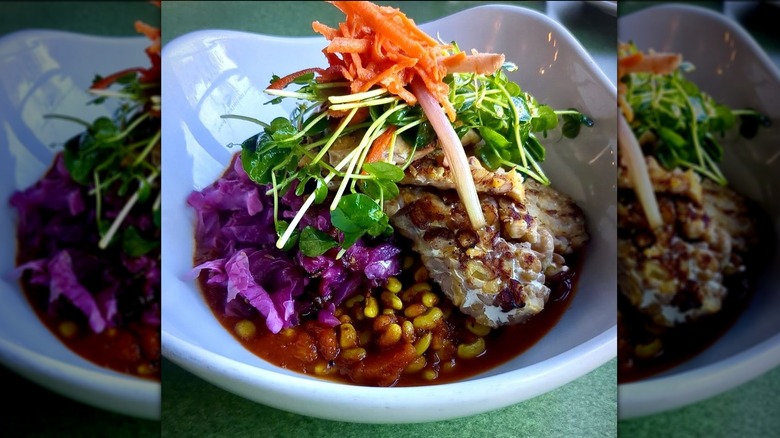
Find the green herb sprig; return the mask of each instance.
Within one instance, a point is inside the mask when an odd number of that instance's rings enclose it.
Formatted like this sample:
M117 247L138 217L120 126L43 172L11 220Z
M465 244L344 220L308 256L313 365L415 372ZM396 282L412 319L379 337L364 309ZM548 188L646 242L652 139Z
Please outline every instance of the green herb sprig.
M754 136L760 126L769 126L770 122L766 116L752 109L733 109L717 102L708 94L700 90L698 86L685 77L686 73L693 71L694 67L691 63L683 62L678 69L670 74L634 73L623 76L622 81L625 86L625 98L635 114L631 126L637 138L654 138L658 140L651 144L646 152L654 156L663 167L669 170L676 168L691 169L721 185L726 185L727 181L719 166L723 156L723 147L720 142L727 132L734 129L740 119L740 134L747 138ZM638 50L631 43L628 52Z
M490 76L473 74L452 74L449 86L452 91L452 101L457 113L459 124L455 131L462 137L470 129L477 130L484 141L475 151L478 158L491 171L499 168L514 169L546 185L551 183L539 164L545 160L545 148L539 140L538 135L546 136L548 132L558 127L560 117L564 122L562 133L565 137L574 138L578 135L581 126L593 126L593 121L582 113L572 109L561 111L540 103L530 94L523 91L519 85L508 78L506 72L516 71L517 66L507 62L502 69Z

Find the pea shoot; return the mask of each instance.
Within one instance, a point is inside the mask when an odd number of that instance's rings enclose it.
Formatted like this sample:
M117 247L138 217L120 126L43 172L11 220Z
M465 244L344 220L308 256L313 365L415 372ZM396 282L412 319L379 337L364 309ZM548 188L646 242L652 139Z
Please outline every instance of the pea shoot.
M625 99L634 112L631 126L637 138L656 138L645 152L654 156L667 171L676 168L691 169L723 186L728 183L718 165L723 157L723 147L720 143L726 132L735 128L739 119L740 123L739 131L742 136L749 138L755 135L759 126L769 126L770 122L766 116L752 109L732 109L715 101L711 96L703 92L692 82L685 78L685 74L694 70L692 63L684 62L677 69L669 74L656 74L648 72L635 72L624 76L621 80L625 90ZM626 56L638 50L635 45L629 43L624 50Z

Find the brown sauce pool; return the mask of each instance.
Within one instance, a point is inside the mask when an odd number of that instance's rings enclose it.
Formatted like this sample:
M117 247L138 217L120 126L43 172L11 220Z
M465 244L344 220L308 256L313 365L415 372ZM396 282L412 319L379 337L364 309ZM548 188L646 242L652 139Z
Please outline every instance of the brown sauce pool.
M40 320L65 346L78 355L95 364L121 373L155 381L160 381L160 366L159 362L160 336L158 328L138 323L131 323L123 327L108 328L101 333L92 333L82 315L75 311L70 315L53 315L47 312L48 288L31 285L26 281L22 281L23 287L28 301Z

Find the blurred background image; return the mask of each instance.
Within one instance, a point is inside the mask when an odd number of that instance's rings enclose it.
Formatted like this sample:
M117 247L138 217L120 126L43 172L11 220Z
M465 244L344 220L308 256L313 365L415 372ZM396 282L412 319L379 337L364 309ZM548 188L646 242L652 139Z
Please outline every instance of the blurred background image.
M673 436L772 435L777 426L778 403L774 395L780 382L780 327L773 311L780 303L776 290L780 281L774 268L778 263L778 213L776 198L780 181L780 132L778 128L780 89L779 57L780 39L772 27L780 9L774 2L618 2L619 105L627 130L619 131L621 162L618 197L619 311L619 436L650 436L662 431ZM647 174L645 183L635 176Z
M139 208L154 205L157 182L149 173L146 184L140 184L142 172L126 159L120 170L115 161L130 155L149 170L158 154L159 110L152 96L159 96L159 77L154 77L153 55L144 51L153 46L160 23L159 5L139 0L135 2L5 2L0 20L0 163L0 231L4 243L0 259L0 380L8 393L17 396L0 414L5 434L12 436L155 436L159 434L159 282L155 280L158 261L153 252L158 246L152 211L142 220ZM145 191L121 213L139 186ZM127 186L120 195L117 185L125 181Z

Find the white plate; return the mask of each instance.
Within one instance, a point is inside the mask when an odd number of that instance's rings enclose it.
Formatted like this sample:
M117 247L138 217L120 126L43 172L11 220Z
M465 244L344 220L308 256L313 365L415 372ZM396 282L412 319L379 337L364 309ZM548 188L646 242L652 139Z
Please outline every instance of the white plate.
M83 129L80 125L59 120L45 120L42 116L49 113L69 114L89 121L100 115L110 115L109 108L86 104L91 98L85 91L96 74L106 75L124 68L149 65L144 51L149 41L142 37L120 38L103 38L49 30L28 30L10 34L0 39L0 221L0 241L4 242L0 256L0 346L0 361L12 370L49 389L78 401L103 409L141 418L158 419L160 414L160 383L124 375L92 364L65 347L41 322L25 298L17 281L5 279L14 268L17 212L7 201L14 191L29 187L45 173L62 144Z
M692 6L666 5L642 10L619 19L618 25L620 41L634 41L640 49L679 52L696 66L696 71L685 75L718 101L732 107L754 107L769 116L774 122L770 129L761 129L758 136L750 141L732 136L724 145L726 151L721 167L733 187L745 195L760 202L774 222L774 248L780 248L780 205L777 201L780 190L780 73L746 31L722 15L707 9ZM780 271L771 268L763 277L748 308L733 327L710 348L688 361L654 378L644 381L619 385L619 415L621 419L647 415L681 407L721 393L756 377L780 364L780 321L777 317L777 310L780 306ZM776 254L769 266L780 267L780 254Z
M579 289L563 319L539 343L515 359L481 375L458 383L412 388L371 388L323 381L273 366L246 350L217 322L194 281L182 279L192 268L194 214L186 203L187 195L212 183L223 172L235 150L225 145L239 143L258 131L251 123L219 119L222 114L240 114L267 120L277 116L287 116L292 107L262 106L268 99L262 92L273 74L281 76L306 67L324 66L323 37L283 38L221 30L206 30L183 35L163 48L163 274L163 354L175 363L219 387L253 401L300 414L334 420L367 423L403 423L442 420L485 412L535 397L582 376L616 356L616 264L598 262L616 259L615 170L616 126L615 88L568 31L540 13L522 8L496 5L475 8L423 25L424 30L447 41L456 40L461 48L504 53L521 68L512 77L541 101L560 108L576 107L593 117L597 126L584 130L574 142L553 136L547 141L549 158L544 165L555 186L571 195L585 210L593 240L588 249ZM614 394L593 394L593 397L610 397Z

